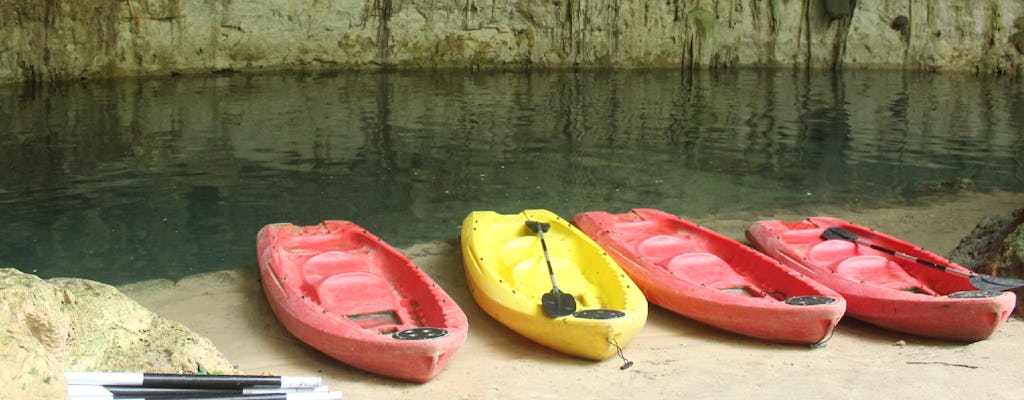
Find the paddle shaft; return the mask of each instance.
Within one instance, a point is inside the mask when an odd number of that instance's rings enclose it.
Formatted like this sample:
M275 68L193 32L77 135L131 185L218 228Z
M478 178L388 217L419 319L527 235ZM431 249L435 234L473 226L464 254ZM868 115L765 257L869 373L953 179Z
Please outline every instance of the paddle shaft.
M212 397L234 395L277 394L296 393L324 393L328 392L327 387L323 386L316 388L283 388L261 387L250 387L227 389L170 388L153 388L130 386L99 386L116 397L132 397L130 398L143 397L175 396L182 397L186 396L201 397Z
M553 290L557 292L561 292L558 288L557 283L549 255L544 234L544 229L538 229L538 232L541 243L544 256L547 266L552 284Z
M563 317L575 313L577 304L574 297L559 290L547 247L544 232L550 228L550 224L527 220L526 224L529 229L538 233L542 246L544 257L549 273L550 278L552 285L552 290L541 297L541 306L545 313L553 317Z
M845 240L858 244L864 245L876 250L900 257L912 260L920 264L952 274L968 278L974 287L983 291L1004 291L1024 287L1024 280L1011 278L1004 278L967 271L958 270L951 267L923 260L908 254L885 248L860 239L856 234L842 228L836 227L832 227L827 229L821 234L821 238L826 240L837 239Z
M856 238L855 242L869 247L876 250L907 259L911 260L923 265L950 273L969 278L973 275L967 272L962 271L939 264L921 259L905 253L882 247L869 242L867 242L859 238Z
M180 394L152 395L141 395L143 396L132 395L124 396L112 394L108 395L92 395L82 396L70 395L69 400L186 400L184 399L193 400L337 400L342 398L340 392L330 392L290 393L274 393L209 395L186 393Z
M247 375L206 375L112 372L68 372L64 373L68 384L136 386L158 388L191 388L214 389L227 389L258 386L263 387L286 388L314 388L321 385L321 377L299 377L277 376Z

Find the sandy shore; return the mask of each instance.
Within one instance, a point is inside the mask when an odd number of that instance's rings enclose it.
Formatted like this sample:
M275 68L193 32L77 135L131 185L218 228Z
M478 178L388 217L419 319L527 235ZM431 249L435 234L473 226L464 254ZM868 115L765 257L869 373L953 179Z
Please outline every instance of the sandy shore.
M445 372L427 384L410 384L379 377L347 367L317 352L287 334L271 313L260 288L255 263L247 268L193 276L177 282L154 280L123 286L123 292L163 317L174 320L211 339L223 353L244 372L322 376L327 384L344 392L347 399L465 399L668 398L763 399L824 398L847 399L891 398L912 399L1014 399L1022 396L1018 387L1024 355L1024 320L1012 319L990 339L970 344L940 342L883 330L846 317L825 347L815 349L766 343L710 328L652 305L647 325L623 351L635 366L623 371L618 357L598 363L560 355L517 335L487 316L474 302L467 291L458 243L425 243L402 249L457 300L470 320L470 337ZM939 254L948 254L982 217L1024 206L1024 194L970 194L931 206L853 211L837 209L805 210L807 214L737 215L713 219L690 218L739 240L750 221L761 219L796 219L805 215L839 216L910 241Z

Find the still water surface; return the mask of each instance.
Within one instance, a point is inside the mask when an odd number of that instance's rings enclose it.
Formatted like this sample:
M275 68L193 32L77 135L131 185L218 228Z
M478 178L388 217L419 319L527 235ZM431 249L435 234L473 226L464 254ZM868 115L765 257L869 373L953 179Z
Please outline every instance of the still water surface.
M825 204L838 207L912 206L924 196L958 185L980 190L1024 191L1024 85L1003 78L868 71L843 73L744 70L724 72L433 72L241 75L82 82L63 85L0 87L0 218L6 227L0 246L0 264L45 276L77 276L115 284L255 265L255 233L266 223L286 221L312 225L324 219L354 220L398 247L425 241L456 241L462 219L473 209L515 213L526 208L547 208L566 217L585 210L624 211L632 207L656 207L692 218L785 210L792 213Z

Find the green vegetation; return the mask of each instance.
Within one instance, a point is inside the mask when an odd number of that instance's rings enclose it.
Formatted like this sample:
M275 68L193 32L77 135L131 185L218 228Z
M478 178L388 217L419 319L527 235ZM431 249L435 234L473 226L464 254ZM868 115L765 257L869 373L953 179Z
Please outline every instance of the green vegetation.
M714 30L717 20L717 16L712 12L703 8L696 8L688 14L688 21L696 30L698 36L702 39L706 38L709 33Z

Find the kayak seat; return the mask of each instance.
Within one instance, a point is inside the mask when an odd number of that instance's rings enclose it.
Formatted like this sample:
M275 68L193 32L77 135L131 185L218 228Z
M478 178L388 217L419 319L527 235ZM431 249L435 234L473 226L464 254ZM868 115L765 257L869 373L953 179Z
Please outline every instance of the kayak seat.
M655 235L641 241L637 246L636 251L638 256L645 260L656 265L667 266L669 261L674 257L684 253L692 252L694 250L690 241L671 235Z
M328 251L316 255L308 259L302 266L302 272L305 279L306 283L315 288L319 286L323 280L337 274L342 273L362 271L376 271L376 267L370 257L365 254L340 251Z
M642 238L648 236L648 234L644 232L651 224L646 221L631 221L625 222L619 221L614 224L612 229L609 230L609 234L613 235L628 243L636 242L637 238Z
M514 290L524 295L539 301L544 294L552 291L552 284L545 259L541 256L527 259L511 267L512 274L508 279ZM573 295L582 307L589 307L600 303L593 294L594 290L589 282L585 278L576 264L570 260L552 256L551 261L553 271L560 291Z
M854 281L875 285L895 290L927 293L931 291L924 287L921 283L911 276L896 263L885 257L872 255L851 257L837 264L834 270L838 274Z
M709 253L685 253L672 258L665 267L676 277L707 287L719 290L751 294L761 292L753 287L749 281L737 272L726 262L717 256Z
M524 281L528 281L529 271L535 269L532 265L535 263L538 256L543 256L539 238L532 236L522 236L506 243L502 248L502 267L497 271L491 271L496 274L502 282L515 288L522 286L531 286ZM546 266L541 265L542 268L546 278ZM540 274L539 270L535 273ZM517 290L524 290L520 288Z
M381 330L381 333L388 333L407 328L405 325L412 322L405 303L392 287L390 283L378 275L366 271L337 273L321 281L316 290L321 306L328 312L344 315L364 328Z
M819 265L828 266L833 268L838 263L846 259L860 255L857 244L843 240L824 240L810 248L807 252L807 258L812 262Z
M543 256L541 245L538 237L532 236L522 236L506 243L501 249L502 265L509 267L501 271L493 271L498 273L502 279L510 280L514 280L516 266L525 260L532 259L539 255Z

